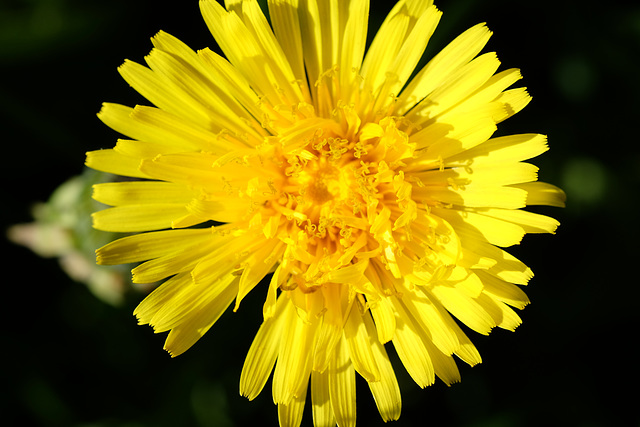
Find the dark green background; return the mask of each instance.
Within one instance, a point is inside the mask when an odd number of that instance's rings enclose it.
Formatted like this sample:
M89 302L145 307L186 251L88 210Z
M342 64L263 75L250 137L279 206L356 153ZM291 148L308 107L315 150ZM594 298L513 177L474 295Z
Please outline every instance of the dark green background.
M541 209L563 223L556 236L529 236L513 252L537 272L526 291L533 302L522 314L524 323L515 334L496 329L489 338L468 332L485 361L473 369L460 364L463 382L448 388L441 383L420 391L399 364L395 364L403 395L403 414L396 426L428 425L477 427L542 426L637 426L638 334L636 325L638 302L638 184L640 179L639 114L640 5L587 1L529 2L498 0L443 0L436 3L445 15L427 52L431 54L473 24L486 21L495 34L487 49L497 51L505 67L521 67L533 101L524 111L501 125L501 133L538 132L548 134L552 150L533 162L541 166L541 179L564 187L568 194L567 209ZM58 267L56 260L39 258L30 251L2 240L3 272L0 424L14 426L220 426L277 425L276 410L271 401L270 382L254 403L238 396L237 386L243 359L258 326L263 295L258 289L246 299L238 313L227 313L193 349L173 360L161 349L165 336L154 335L148 326L138 327L131 313L141 296L134 294L118 309L97 300L82 284L71 281ZM194 1L113 0L106 2L71 0L0 0L0 119L3 153L1 226L31 221L30 204L44 200L66 179L83 171L84 151L112 147L117 136L95 117L103 100L131 105L143 102L115 72L125 58L140 62L151 47L149 38L162 28L197 49L214 45ZM358 425L382 425L365 382L358 380ZM373 0L371 34L390 6ZM311 425L310 413L306 413L303 425Z

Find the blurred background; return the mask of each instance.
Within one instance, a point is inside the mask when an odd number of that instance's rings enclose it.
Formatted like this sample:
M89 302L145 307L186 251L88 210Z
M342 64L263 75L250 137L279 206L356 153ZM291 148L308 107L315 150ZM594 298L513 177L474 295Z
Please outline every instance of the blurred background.
M133 105L146 102L119 77L116 68L127 58L141 63L151 47L150 37L162 28L196 49L215 45L199 13L197 2L154 0L91 2L76 0L0 0L0 122L5 150L0 191L2 229L3 276L2 355L0 412L3 425L102 427L277 425L276 409L271 400L270 384L253 403L238 395L238 382L244 356L260 323L262 295L254 291L236 314L229 312L187 353L173 360L162 349L165 335L154 335L149 326L138 327L131 312L149 289L130 289L123 269L96 269L91 258L93 250L113 236L90 231L89 211L97 209L88 198L90 182L107 178L84 171L84 152L113 146L118 136L95 118L103 101ZM563 187L569 196L566 209L537 209L561 220L557 236L531 235L510 251L532 267L536 275L526 290L533 303L522 312L523 324L515 334L497 329L488 338L468 332L483 356L483 363L473 368L460 364L463 381L449 388L440 383L421 391L396 363L403 398L403 414L396 426L514 427L519 426L639 426L636 385L638 379L637 322L639 290L637 261L640 155L637 127L640 110L640 3L592 1L516 2L505 0L442 0L435 3L445 13L426 55L432 55L470 25L485 21L495 33L487 49L496 51L505 68L520 67L534 101L521 113L501 124L500 134L535 132L548 134L552 150L533 161L541 167L540 179ZM383 425L364 380L358 380L358 424L364 426ZM370 32L371 36L393 3L372 0ZM9 227L32 222L38 218L37 226ZM308 410L302 425L313 424Z

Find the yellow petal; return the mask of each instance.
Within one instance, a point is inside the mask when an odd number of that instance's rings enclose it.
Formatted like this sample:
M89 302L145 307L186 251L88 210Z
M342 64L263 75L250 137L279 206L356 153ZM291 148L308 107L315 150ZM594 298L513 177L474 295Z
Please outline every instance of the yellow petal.
M420 292L406 292L402 299L398 299L398 303L402 305L406 312L411 314L415 320L417 325L424 330L426 334L438 349L445 354L450 355L460 346L455 332L445 321L442 317L438 309L424 293Z
M182 292L184 288L192 285L191 277L188 273L176 274L158 287L145 298L136 308L133 313L138 320L138 324L148 324L155 315L164 305L168 303L178 294Z
M480 188L470 187L457 190L442 188L434 188L429 191L428 196L435 204L439 202L446 205L463 206L473 208L492 207L508 209L518 209L526 206L527 193L519 188L502 186L493 186L495 187ZM417 195L425 192L417 193Z
M261 123L265 111L259 97L251 87L246 78L232 65L223 57L207 48L198 51L198 55L206 65L213 81L215 81L239 102L254 119L247 118L249 122L256 132L266 134L265 130L262 128Z
M351 360L356 371L369 382L380 381L380 373L372 349L372 342L367 330L361 313L359 304L353 304L350 313L344 326L344 336L348 345ZM368 316L367 312L364 316Z
M278 358L273 376L273 386L272 391L274 404L288 404L305 389L311 370L311 359L313 340L317 326L317 322L313 324L306 324L299 317L293 304L290 302L286 305L283 322L288 326L282 332Z
M154 204L134 205L130 205L115 207L96 212L92 215L93 221L93 227L99 230L117 232L138 232L164 229L172 227L173 221L184 216L187 212L184 204L162 203L152 203Z
M170 146L146 141L142 142L142 141L118 139L116 145L113 150L117 153L124 156L135 158L136 162L136 167L138 170L142 159L152 159L159 155L170 154L178 152L183 152L183 150ZM149 177L145 173L144 177Z
M549 233L553 234L559 225L558 221L550 217L526 211L520 210L492 209L482 209L477 211L480 214L505 221L511 222L520 226L524 229L526 233Z
M354 264L350 264L347 266L337 269L331 271L324 276L324 280L327 282L336 283L349 283L358 281L362 276L363 273L368 266L368 259L365 259Z
M483 271L476 271L476 273L482 280L484 287L484 292L494 298L517 308L522 309L530 302L526 294L516 285L509 283Z
M520 317L510 308L505 304L488 294L485 294L477 299L478 303L482 305L484 309L494 320L496 326L513 332L522 322Z
M500 63L495 53L488 53L480 56L463 66L449 77L437 88L406 115L416 125L420 125L425 122L452 108L457 108L458 104L466 99L473 93L487 82L499 67Z
M439 302L451 313L468 327L481 334L487 335L496 324L492 318L477 301L459 290L453 287L445 285L438 285L430 289L429 293L438 299Z
M454 360L450 355L442 352L434 345L432 337L429 333L430 329L424 328L407 309L407 304L404 297L397 300L397 306L399 315L405 318L404 321L407 322L407 329L410 329L414 334L414 348L419 350L424 355L428 358L429 362L428 368L431 370L427 371L429 381L433 382L433 374L437 375L442 381L448 385L460 381L460 375ZM458 340L455 336L455 348L458 349Z
M383 344L392 340L396 327L396 322L393 307L388 298L382 298L371 304L370 309L375 321L378 340Z
M189 202L193 196L192 191L183 185L164 182L146 181L135 181L132 182L101 183L93 186L93 198L102 203L113 206L118 206L140 204L166 203L175 204L185 204Z
M209 122L210 117L202 107L195 104L180 91L173 82L164 78L150 69L140 64L127 60L117 69L122 77L137 91L156 106L164 110L186 119L200 124L206 127Z
M443 305L439 303L437 299L432 296L429 296L425 289L422 288L425 293L431 300L434 306L439 312L442 321L446 324L448 329L452 331L456 336L456 340L459 344L454 354L470 365L473 366L481 362L481 358L479 353L473 344L465 334L460 327Z
M478 298L482 293L483 289L483 284L479 277L474 272L458 266L455 266L446 280L453 285L457 289L463 292L472 298Z
M385 78L389 80L389 73L393 76L394 83L391 87L391 93L397 96L399 91L405 84L413 72L438 24L442 14L436 7L432 5L428 6L431 1L424 1L420 2L413 2L414 7L419 4L421 10L415 10L417 19L407 35L394 60L389 69L385 73Z
M483 241L471 238L466 238L462 240L462 245L470 252L481 258L485 258L493 261L492 265L485 271L505 281L522 285L526 285L533 276L533 272L523 263L508 253L495 246Z
M355 373L354 368L350 360L350 356L346 340L343 336L335 348L334 358L332 357L329 365L328 374L329 392L331 404L337 424L342 427L355 427L356 423L356 392Z
M263 240L257 239L250 233L246 233L238 236L225 236L212 248L206 248L206 252L200 256L197 264L192 270L192 276L196 285L209 283L216 280L225 275L233 273L236 274L248 257L262 245Z
M427 339L423 339L426 348L427 348L433 364L435 372L439 379L443 381L448 386L461 381L460 373L452 356L444 354L434 346L432 342Z
M538 166L527 163L512 163L504 162L499 164L491 165L480 164L471 166L461 167L454 167L448 168L442 171L438 170L432 170L424 172L411 174L411 176L420 180L421 183L428 187L434 186L447 187L452 187L454 191L458 191L462 192L470 188L476 189L480 187L495 186L502 186L533 181L537 179ZM417 195L421 192L427 194L431 188L426 188L422 190L418 190Z
M264 321L254 338L244 363L240 379L240 394L251 400L255 399L260 393L264 387L272 371L276 361L280 344L280 338L283 332L285 326L282 321L286 298L279 298L274 316Z
M274 75L278 82L278 86L279 90L283 91L288 100L309 101L309 98L304 98L301 92L301 88L296 82L297 77L292 70L288 58L284 53L257 1L242 1L242 12L241 16L246 26L260 44L267 59L272 65Z
M224 196L217 197L213 200L206 200L202 198L192 199L186 206L189 213L194 216L200 218L200 222L204 222L210 220L227 223L236 222L240 222L250 218L252 201L249 199L243 199L229 198L227 201Z
M494 101L500 96L502 92L517 81L522 78L520 70L516 69L508 69L492 76L480 87L462 102L456 106L456 108L450 112L451 115L462 114L481 108ZM449 114L444 114L440 117L444 118Z
M397 298L392 297L391 299L394 303L394 307L396 311L396 327L394 336L392 341L398 355L407 371L413 380L422 388L426 387L433 384L435 380L435 371L428 351L424 344L422 339L410 316L404 309Z
M522 161L538 156L548 150L547 139L546 135L534 134L519 134L493 138L473 148L469 149L447 159L447 164L451 166L465 166L469 164L487 166Z
M473 344L456 324L458 339L460 343L460 347L456 350L455 355L465 362L471 366L481 363L482 359L477 349Z
M434 208L433 212L451 224L461 238L474 239L485 241L498 246L505 247L511 246L519 243L525 234L524 229L516 224L508 222L471 212L464 212L451 209Z
M302 37L298 13L299 7L298 0L293 1L283 0L268 0L268 9L274 33L283 52L285 58L287 58L293 72L295 79L303 83L303 87L307 88L302 49Z
M270 318L273 317L276 312L277 290L287 277L286 266L289 264L285 261L282 261L276 268L271 278L264 305L263 306L263 317L265 321Z
M386 71L395 57L409 29L411 19L406 14L390 13L378 32L364 59L361 72L365 79L367 85L374 94L384 81ZM390 52L383 51L383 46L390 46ZM399 8L400 4L399 2L394 9Z
M457 154L473 148L487 141L497 129L490 111L486 112L481 111L471 116L451 120L442 123L438 122L425 127L411 137L411 141L416 143L418 148L423 150L416 153L416 163L423 166L422 170L442 166L449 164L449 159ZM435 135L431 135L432 129L435 129ZM409 161L412 167L414 162Z
M235 13L229 13L214 0L204 0L200 2L200 7L207 26L230 62L247 78L251 78L253 88L270 101L273 106L281 103L281 93L292 99L302 100L298 89L291 84L295 79L281 51L256 2L242 2L242 17L244 21Z
M260 138L251 127L245 125L244 121L248 115L239 108L228 112L233 116L237 115L244 120L233 120L233 123L221 121L221 113L210 120L206 129L198 124L156 108L140 106L136 106L131 114L131 119L135 121L135 125L139 132L142 131L146 132L137 139L159 143L172 146L174 152L187 151L197 151L201 150L214 153L225 153L235 145L240 148L249 145L244 141L253 137L252 142L254 145ZM243 138L221 138L220 133L234 131L238 134ZM188 72L185 70L175 70L179 73ZM195 91L204 91L200 88L194 88ZM205 85L209 82L204 82L200 85ZM225 98L224 102L229 102Z
M527 192L526 205L545 205L559 207L565 207L566 195L563 190L553 185L542 182L533 182L514 185L514 187L521 189Z
M308 381L306 381L304 385L304 389L299 396L295 396L289 404L277 404L278 414L278 418L280 427L296 427L300 426L303 416L304 408L306 400L306 392Z
M170 302L162 306L154 315L149 323L157 333L164 332L180 326L197 318L202 314L200 309L217 300L220 295L224 295L228 296L230 290L237 290L237 279L229 274L220 280L210 283L203 287L187 286L183 287L180 292L174 295ZM230 299L226 298L226 303L224 309L229 306L233 298Z
M248 124L248 134L255 136L260 133L260 109L258 108L259 100L246 81L227 61L207 48L197 53L192 50L185 44L176 38L162 31L161 31L151 39L155 47L162 51L166 52L183 61L187 61L189 67L197 71L204 79L207 86L223 100L223 108L229 109Z
M192 67L204 70L198 60L197 54L187 45L177 38L163 31L159 31L151 40L154 47L181 58L189 63Z
M460 35L432 59L428 63L407 86L400 96L397 111L402 114L425 98L445 80L457 70L476 56L487 42L491 34L484 24L478 24Z
M258 138L250 145L256 145L261 142L259 135L253 134L253 129L247 125L246 120L250 118L243 107L233 98L228 95L225 88L220 88L211 80L183 61L159 49L153 49L145 59L152 69L172 85L177 96L185 103L201 111L201 116L206 117L210 128L213 128L214 132L219 132L225 129L239 135L253 136Z
M98 118L109 127L126 136L136 139L146 139L139 137L143 134L133 120L130 119L130 116L133 111L133 108L118 104L104 102L98 116Z
M393 63L398 60L403 61L400 54L406 41L411 38L414 45L415 51L403 52L405 56L414 54L420 57L440 15L435 8L429 8L433 1L413 2L400 1L395 5L378 30L363 62L362 73L368 85L375 93L385 79L387 72L393 70Z
M116 104L104 103L98 117L108 126L122 134L135 139L149 142L153 142L162 146L164 150L170 150L177 152L201 149L214 149L223 150L216 138L216 134L201 128L198 124L157 108L138 106L131 108Z
M251 163L243 163L239 165L235 163L228 163L220 166L213 164L220 158L203 153L182 153L176 154L159 155L152 159L143 160L140 165L141 170L158 180L169 181L186 185L195 188L205 189L207 195L239 195L248 189L249 179L260 175L267 171L257 171L251 168Z
M312 408L313 422L315 427L334 427L336 423L330 398L329 389L329 371L327 370L320 372L313 370L311 374L311 392Z
M380 380L375 382L368 382L369 387L373 396L382 419L386 422L396 420L400 417L401 409L401 398L400 391L393 368L383 345L375 338L376 334L376 328L369 314L365 313L363 317L367 332L371 338L373 354L380 373Z
M239 284L239 289L234 311L238 309L241 301L272 269L281 256L283 251L281 241L272 239L271 241L264 242L244 263L246 266L242 273Z
M140 159L135 157L124 155L117 152L112 149L106 149L104 150L100 150L88 152L86 154L85 166L86 166L96 170L124 176L140 178L149 178L149 176L139 170Z
M109 265L131 263L152 259L171 254L175 254L183 252L192 246L201 245L209 240L215 240L211 229L184 229L182 230L171 230L132 235L112 242L102 247L96 251L97 262L102 265Z
M327 310L322 317L321 323L318 329L317 336L313 352L313 369L322 372L327 368L334 354L334 350L342 335L343 326L345 321L342 307L343 303L342 297L346 295L342 292L341 287L329 285L323 288L322 292Z
M343 6L340 13L347 16L342 38L339 57L340 73L341 99L348 103L354 100L355 95L348 92L355 87L355 83L359 77L359 73L363 59L366 45L369 11L369 1L365 0L340 1ZM341 17L342 21L346 18Z
M132 270L133 277L132 279L134 283L152 283L178 273L193 270L202 258L209 257L209 252L214 251L216 247L222 243L219 239L212 239L199 245L195 245L184 251L176 253L168 253L160 257L145 262L139 265ZM218 277L212 278L217 279Z
M237 278L230 277L225 280L211 286L206 292L196 291L196 295L186 290L173 298L196 300L197 304L193 307L185 301L171 303L164 306L154 317L150 323L154 326L155 331L159 332L171 329L164 347L174 358L187 350L205 334L230 305L237 292Z
M302 44L302 49L305 68L308 75L308 81L313 91L322 73L334 64L323 62L323 52L330 52L330 47L332 42L328 35L323 35L323 31L327 32L331 27L328 19L324 18L318 11L318 2L302 1L298 0L299 4L298 9L298 13L300 24ZM329 47L323 46L326 42Z
M532 98L525 88L516 88L514 89L506 90L497 97L493 102L500 103L503 107L501 113L493 116L496 123L499 123L519 112L526 106L528 105Z

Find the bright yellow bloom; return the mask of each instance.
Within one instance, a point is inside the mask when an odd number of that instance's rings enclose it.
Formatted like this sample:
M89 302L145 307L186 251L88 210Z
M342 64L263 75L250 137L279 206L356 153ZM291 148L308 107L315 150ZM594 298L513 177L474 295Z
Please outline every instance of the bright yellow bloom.
M366 379L384 421L400 416L401 396L384 344L391 342L412 379L422 388L434 383L436 376L448 385L461 379L453 355L473 366L482 359L455 319L483 335L495 327L514 330L521 320L510 307L523 308L529 300L517 285L525 285L533 275L527 266L500 248L518 244L526 233L553 233L559 223L552 218L522 210L527 205L563 206L564 194L555 186L537 182L537 166L523 162L548 150L545 135L525 134L492 138L498 124L526 106L530 99L524 88L508 89L522 77L516 68L497 72L500 63L494 53L479 54L492 34L483 24L472 27L448 45L409 80L442 14L429 0L405 0L393 7L365 55L369 0L268 0L271 27L255 0L227 0L226 9L213 0L200 0L203 17L227 59L207 49L196 52L162 31L153 38L154 49L145 59L149 68L126 60L119 70L126 81L157 107L105 104L99 116L107 125L130 139L119 140L114 149L88 152L88 167L141 180L96 185L93 198L113 207L94 214L94 226L101 230L135 233L97 250L99 264L143 262L132 270L134 283L149 283L169 278L140 304L135 313L141 324L151 324L156 332L170 331L164 347L175 357L195 344L233 302L235 306L266 277L264 320L249 351L240 380L240 393L252 399L259 395L273 370L273 394L281 425L299 425L309 388L315 426L355 425L355 371Z

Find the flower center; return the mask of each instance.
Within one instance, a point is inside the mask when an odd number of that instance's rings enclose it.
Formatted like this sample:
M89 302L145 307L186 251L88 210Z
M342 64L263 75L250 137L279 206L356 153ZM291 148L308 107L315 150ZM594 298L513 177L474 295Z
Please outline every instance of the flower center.
M339 216L350 216L354 214L354 206L360 204L361 198L358 194L358 183L357 166L359 162L354 157L350 148L354 144L344 139L338 144L334 141L324 141L298 155L290 157L287 161L290 166L285 169L286 179L286 190L289 196L294 202L287 206L304 215L304 221L309 221L319 227L332 217Z
M347 198L350 190L351 182L348 169L340 169L333 165L329 164L325 158L321 158L317 161L311 162L300 174L298 178L300 186L300 193L306 202L315 205L322 205L332 200L340 201Z

